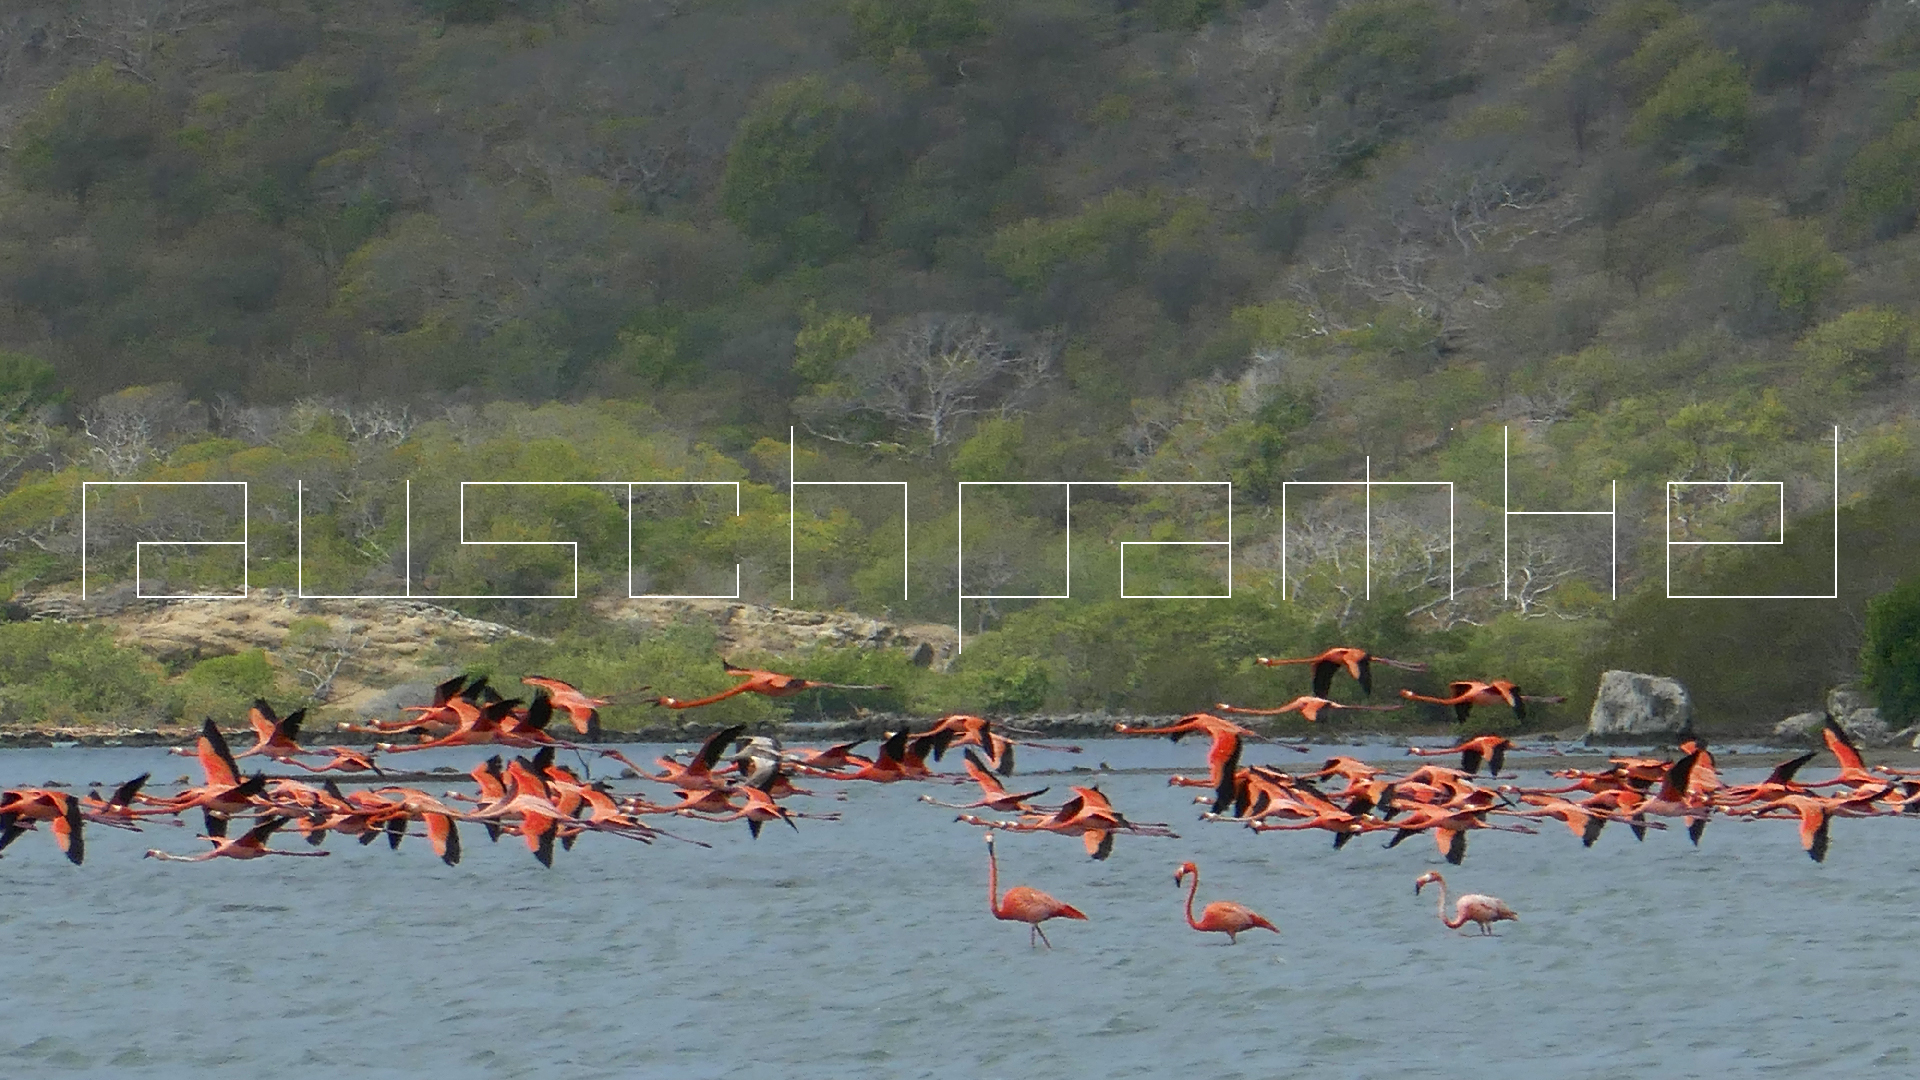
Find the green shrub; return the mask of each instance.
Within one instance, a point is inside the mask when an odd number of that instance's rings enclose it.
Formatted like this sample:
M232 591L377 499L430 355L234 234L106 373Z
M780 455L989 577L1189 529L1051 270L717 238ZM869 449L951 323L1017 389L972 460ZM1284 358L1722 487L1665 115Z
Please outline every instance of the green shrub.
M26 622L0 625L0 721L38 726L96 723L156 722L164 714L163 669L140 652L117 644L108 628L53 622Z
M1426 0L1364 0L1341 9L1328 20L1324 33L1307 60L1299 80L1311 104L1326 98L1336 98L1351 106L1367 103L1399 103L1433 95L1447 75L1449 23L1436 5Z
M1838 384L1850 389L1859 389L1879 382L1897 373L1914 345L1920 342L1920 324L1896 311L1885 307L1864 307L1851 310L1812 329L1795 345L1795 357L1804 364L1804 375L1818 386Z
M872 340L874 335L870 315L822 311L810 305L803 313L803 325L795 337L794 373L807 385L828 384L836 377L843 362Z
M1404 124L1406 116L1421 105L1459 93L1472 86L1473 78L1458 67L1458 25L1429 0L1362 0L1336 11L1301 66L1297 84L1307 107L1322 111L1324 119L1316 124L1334 159L1344 168L1354 169L1379 152Z
M826 262L846 252L860 237L863 193L872 184L875 162L863 160L858 145L858 125L869 101L857 87L831 84L820 75L808 75L779 85L764 93L739 124L727 156L720 192L721 210L749 236L779 245L789 257L808 262Z
M955 710L993 716L1038 712L1045 704L1051 687L1052 677L1045 662L1036 657L1018 655L997 666L987 667L952 687L956 697Z
M1738 157L1744 150L1748 127L1751 92L1743 69L1730 53L1702 48L1678 62L1637 110L1626 132L1630 141L1650 146L1685 174L1709 170Z
M68 77L50 91L40 108L23 120L16 135L15 168L25 186L85 199L96 185L122 176L144 162L160 136L161 120L152 90L118 74L104 62Z
M1903 726L1920 719L1920 576L1910 577L1867 603L1866 636L1860 659L1867 684L1875 693L1890 725Z
M1138 7L1156 29L1195 31L1227 8L1227 0L1146 0Z
M1829 249L1816 223L1778 222L1758 229L1741 248L1752 264L1759 282L1790 326L1803 326L1812 320L1825 302L1845 280L1848 269L1846 261Z
M1158 195L1115 191L1090 204L1076 215L1050 219L1030 218L1008 225L996 232L988 248L987 257L1010 282L1023 289L1036 290L1044 287L1058 269L1071 265L1083 265L1097 272L1123 263L1143 245L1147 231L1166 217L1165 202Z
M0 349L0 404L11 405L17 402L21 405L50 400L63 396L58 389L58 375L52 366L34 356Z
M903 650L890 648L823 647L773 665L776 670L813 680L858 685L883 685L889 689L867 691L813 690L780 700L795 720L851 715L857 710L898 713L911 711L923 685L936 676L913 664Z
M889 61L901 50L947 49L965 44L989 33L992 27L981 13L979 0L847 0L846 7L854 29L857 48L862 54L883 62Z
M1850 226L1876 237L1889 237L1910 229L1920 211L1920 117L1901 123L1885 136L1869 143L1858 152L1846 168L1843 218Z
M280 698L283 690L281 677L264 650L256 648L239 653L202 660L187 671L171 689L173 711L190 723L209 715L224 722L244 714L255 698Z
M503 695L531 697L532 690L517 683L522 676L537 675L565 680L591 696L618 696L614 703L600 710L604 728L629 731L645 726L678 723L698 732L736 723L764 724L777 720L780 712L768 698L747 693L695 710L677 712L653 706L647 700L660 694L690 700L726 689L740 681L722 671L722 656L712 629L686 625L653 630L603 624L589 631L566 633L550 641L531 638L505 638L476 653L457 658L468 676L488 675Z

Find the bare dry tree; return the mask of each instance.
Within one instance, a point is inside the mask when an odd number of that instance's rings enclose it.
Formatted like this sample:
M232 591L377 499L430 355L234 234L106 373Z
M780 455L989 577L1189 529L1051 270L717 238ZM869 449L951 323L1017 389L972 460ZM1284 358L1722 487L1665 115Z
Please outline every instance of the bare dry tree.
M314 704L322 704L332 696L334 684L341 673L370 647L371 633L350 620L338 628L302 627L297 621L281 650L293 668L308 685L307 700Z
M100 398L77 414L90 455L114 479L130 477L149 461L158 460L169 436L206 430L207 410L199 404L188 400L179 385L165 384L154 386L134 387Z
M960 439L965 421L984 416L1007 416L1020 414L1050 377L1056 347L1050 339L1029 340L985 315L925 313L898 322L843 364L841 378L797 405L810 431L829 440L864 445L880 444L871 433L875 427L906 433L929 453Z
M1593 572L1593 568L1572 543L1561 537L1526 535L1514 541L1509 554L1506 584L1507 603L1521 618L1573 617L1562 612L1554 602L1557 598L1553 594L1570 581Z
M394 405L381 402L367 403L349 403L334 406L331 411L342 423L350 440L356 443L375 443L394 445L404 442L421 421L406 404Z

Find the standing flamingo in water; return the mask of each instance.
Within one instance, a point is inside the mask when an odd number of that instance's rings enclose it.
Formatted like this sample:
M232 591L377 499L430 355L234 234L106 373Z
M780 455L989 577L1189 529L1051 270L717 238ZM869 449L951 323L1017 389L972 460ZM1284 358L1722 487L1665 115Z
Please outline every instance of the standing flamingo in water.
M1231 901L1215 901L1206 906L1199 921L1194 920L1193 905L1199 881L1199 870L1194 862L1187 862L1178 867L1174 879L1177 888L1189 873L1193 879L1188 891L1185 910L1186 922L1196 931L1226 933L1230 944L1237 944L1237 934L1254 928L1262 928L1279 933L1278 928L1266 919L1242 905Z
M1415 880L1415 891L1417 896L1424 884L1437 883L1439 887L1437 913L1444 925L1451 929L1459 929L1470 921L1477 923L1483 935L1492 936L1491 923L1504 920L1518 921L1519 917L1505 902L1497 898L1481 894L1464 894L1457 899L1454 918L1450 919L1446 916L1447 887L1442 875L1436 871L1429 871Z
M1051 947L1040 925L1045 920L1058 917L1086 921L1088 916L1076 909L1038 890L1023 885L1009 888L1003 897L999 897L997 883L997 861L994 848L994 833L988 832L985 837L989 855L990 870L989 885L989 900L990 910L996 918L1008 921L1023 921L1030 924L1030 945L1036 944L1035 938Z

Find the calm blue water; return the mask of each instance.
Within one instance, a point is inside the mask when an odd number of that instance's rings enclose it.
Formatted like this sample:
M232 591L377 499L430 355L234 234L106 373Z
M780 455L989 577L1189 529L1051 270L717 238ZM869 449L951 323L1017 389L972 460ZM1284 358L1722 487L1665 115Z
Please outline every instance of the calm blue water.
M1028 948L1026 927L987 914L985 850L977 831L914 799L926 785L814 785L852 794L792 803L847 815L749 839L743 825L676 824L715 848L588 837L545 871L512 838L494 846L469 825L463 864L446 868L416 839L396 853L331 841L332 858L170 866L138 858L146 847L195 852L194 828L90 829L87 866L67 865L43 833L22 837L0 862L10 901L0 912L1 1067L15 1075L261 1076L265 1070L390 1077L718 1077L756 1071L803 1077L1379 1076L1412 1068L1493 1077L1768 1074L1912 1064L1920 821L1836 820L1829 861L1816 866L1799 851L1793 824L1715 821L1696 850L1677 829L1637 843L1615 826L1589 851L1552 821L1536 836L1477 833L1464 867L1447 868L1424 838L1385 852L1371 836L1335 853L1321 834L1266 834L1194 820L1193 790L1167 788L1161 775L1121 773L1101 783L1130 817L1176 822L1181 839L1122 838L1109 862L1088 861L1076 839L1002 834L1002 885L1030 884L1084 909L1093 921L1049 924L1053 952ZM0 753L0 783L117 781L149 767L161 781L193 770L193 762L133 749ZM1187 858L1203 867L1200 899L1237 898L1283 927L1230 948L1183 926L1172 869ZM1489 941L1446 932L1412 878L1438 866L1457 890L1497 894L1523 916ZM1198 772L1205 746L1142 740L1090 744L1085 756L1023 755L1027 768L1094 763ZM1262 747L1255 760L1318 761ZM473 750L420 763L471 765Z

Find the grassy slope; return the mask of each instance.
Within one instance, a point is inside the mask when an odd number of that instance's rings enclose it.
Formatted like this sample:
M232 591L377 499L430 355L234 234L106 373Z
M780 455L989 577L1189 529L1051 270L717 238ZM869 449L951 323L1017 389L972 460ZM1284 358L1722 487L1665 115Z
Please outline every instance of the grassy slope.
M1580 694L1603 661L1671 670L1700 683L1710 715L1743 724L1809 701L1852 668L1860 598L1914 568L1866 525L1832 617L1659 599L1665 480L1788 479L1789 533L1818 536L1828 425L1841 425L1845 502L1885 490L1848 520L1897 522L1914 462L1913 407L1920 29L1902 4L1551 2L1104 5L1091 2L861 5L752 2L401 7L354 2L196 5L178 24L142 23L105 2L17 7L0 45L0 115L9 149L0 180L0 347L52 365L51 386L16 373L10 476L102 468L101 443L57 411L36 435L30 407L63 390L70 408L137 384L180 382L179 398L228 404L166 421L153 449L245 472L234 456L287 445L294 399L381 400L434 416L454 401L618 398L650 405L618 415L662 444L706 442L752 479L779 482L753 445L797 416L834 431L822 408L861 374L850 343L921 311L980 311L1056 347L1052 381L1015 422L963 427L972 440L927 449L923 432L868 422L858 436L903 448L878 457L829 447L814 475L911 477L925 490L980 476L1234 478L1244 593L1233 614L1163 605L1116 643L1117 608L1016 614L980 691L1017 703L1180 707L1173 699L1257 689L1238 654L1362 635L1379 646L1420 630L1418 649L1471 674L1506 672ZM1463 600L1438 608L1417 537L1431 506L1382 525L1380 601L1352 604L1353 568L1310 576L1274 611L1279 482L1356 476L1368 456L1377 476L1455 479L1462 495ZM1531 535L1520 562L1543 588L1516 611L1497 580L1498 424L1515 432L1514 506L1580 509L1621 481L1624 605L1604 603L1604 551L1580 531ZM818 545L847 553L813 602L878 606L881 522L823 524ZM1682 508L1697 538L1755 538L1763 507L1704 499ZM915 590L914 615L945 618L953 601L939 580ZM1353 541L1350 515L1327 517L1328 551ZM1730 582L1786 570L1756 563L1708 572ZM1155 512L1133 507L1108 522L1121 535ZM1794 569L1823 561L1811 548L1783 553ZM70 573L61 559L12 578ZM314 467L296 448L283 475Z

